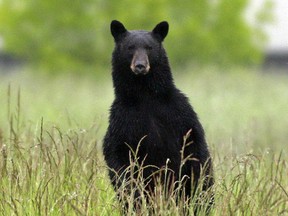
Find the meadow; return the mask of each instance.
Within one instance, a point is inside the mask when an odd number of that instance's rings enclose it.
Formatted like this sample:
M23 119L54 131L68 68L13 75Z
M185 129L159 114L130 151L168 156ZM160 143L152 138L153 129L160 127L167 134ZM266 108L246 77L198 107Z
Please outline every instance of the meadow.
M60 75L55 78L25 71L0 76L0 215L120 215L121 209L109 181L101 149L102 141L108 122L109 107L113 99L113 89L109 69L105 72L102 78L93 78L86 76ZM220 72L212 68L205 68L193 73L188 69L175 75L175 83L189 98L204 127L213 159L216 179L214 189L215 203L210 215L288 215L288 156L287 151L288 129L288 75L265 73L255 70L234 69L230 71ZM181 210L175 204L168 205L164 199L155 204L157 208L157 215L181 215ZM142 216L150 213L142 209Z

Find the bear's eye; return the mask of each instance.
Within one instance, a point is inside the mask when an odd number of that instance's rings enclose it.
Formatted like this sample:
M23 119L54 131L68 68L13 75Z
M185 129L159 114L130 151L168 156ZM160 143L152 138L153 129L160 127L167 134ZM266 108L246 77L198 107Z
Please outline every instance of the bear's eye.
M152 50L152 46L146 46L147 51L148 50Z
M132 46L128 46L128 50L134 50L135 49L135 45L130 45Z

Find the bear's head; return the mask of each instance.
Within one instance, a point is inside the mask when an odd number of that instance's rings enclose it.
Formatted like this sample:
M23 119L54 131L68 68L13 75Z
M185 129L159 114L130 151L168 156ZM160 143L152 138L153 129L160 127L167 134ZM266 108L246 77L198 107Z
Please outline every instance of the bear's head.
M113 61L117 61L117 65L121 65L121 67L131 71L136 75L146 75L157 66L157 65L161 60L161 56L166 55L164 49L162 46L162 42L167 35L169 27L168 22L164 21L158 24L151 32L149 31L138 30L128 31L121 22L115 20L111 22L111 32L114 38L115 42L115 47Z

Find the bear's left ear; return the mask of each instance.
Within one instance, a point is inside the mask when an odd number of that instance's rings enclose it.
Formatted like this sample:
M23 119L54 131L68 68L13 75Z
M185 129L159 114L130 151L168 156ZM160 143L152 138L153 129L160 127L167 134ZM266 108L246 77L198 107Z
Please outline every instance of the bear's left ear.
M123 24L120 22L116 20L113 20L111 23L110 27L111 33L113 36L116 42L117 41L127 32L127 31Z
M167 35L168 34L169 26L168 22L164 21L162 22L161 22L158 24L156 26L153 30L152 33L157 36L160 40L162 42Z

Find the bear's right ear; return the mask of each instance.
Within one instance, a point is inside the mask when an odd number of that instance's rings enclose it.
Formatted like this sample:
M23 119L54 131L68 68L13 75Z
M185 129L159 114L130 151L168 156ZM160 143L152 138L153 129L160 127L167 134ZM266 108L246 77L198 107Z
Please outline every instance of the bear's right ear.
M111 23L110 27L111 33L113 36L115 40L115 41L119 41L119 40L123 35L123 34L127 32L126 28L124 26L122 23L116 20L113 20Z

